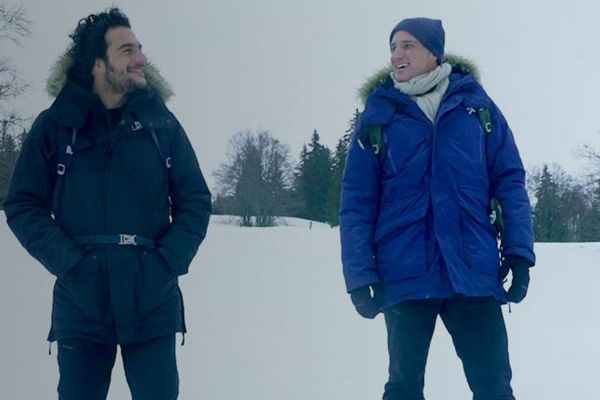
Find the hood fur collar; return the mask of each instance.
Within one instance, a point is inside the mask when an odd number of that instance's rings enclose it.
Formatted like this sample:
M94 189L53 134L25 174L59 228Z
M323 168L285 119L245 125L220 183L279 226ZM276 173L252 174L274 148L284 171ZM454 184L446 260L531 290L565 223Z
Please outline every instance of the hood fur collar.
M46 83L46 91L49 96L55 99L66 83L67 72L72 63L72 59L66 51L64 54L60 56L52 67ZM158 69L154 64L148 62L145 67L144 71L146 79L150 87L157 91L164 102L167 102L174 94L172 89L168 82L163 78Z
M388 80L390 79L390 74L392 70L392 66L388 66L381 69L369 77L363 85L358 90L358 95L362 103L365 104L368 96L374 89L384 84ZM451 64L453 73L472 74L476 81L480 82L480 75L479 70L473 61L465 57L459 56L452 54L446 54L446 61Z

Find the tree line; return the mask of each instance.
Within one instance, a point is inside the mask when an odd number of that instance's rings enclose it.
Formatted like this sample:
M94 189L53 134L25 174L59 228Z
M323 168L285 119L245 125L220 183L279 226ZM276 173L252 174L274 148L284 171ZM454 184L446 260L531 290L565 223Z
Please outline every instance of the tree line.
M592 173L585 177L578 178L571 175L558 165L544 165L529 172L528 187L532 204L535 238L539 242L573 242L600 241L600 163L593 163L594 158L599 159L600 152L593 157L588 157Z
M313 131L308 144L304 145L297 160L293 163L289 148L267 131L238 133L230 140L226 160L215 173L217 184L214 200L214 213L238 215L242 226L273 226L279 216L297 217L337 226L341 184L350 138L360 114L356 109L346 129L333 150L322 144L317 130ZM600 149L584 146L579 154L589 163L589 174L584 177L574 177L557 165L543 165L528 171L528 190L531 200L536 242L600 241ZM12 107L12 101L24 92L27 86L8 58L0 56L0 208L5 196L19 150L31 120ZM21 7L8 7L0 0L0 42L15 46L23 46L24 41L31 36L30 23Z
M328 223L332 226L338 225L338 211L340 200L340 187L351 133L358 118L357 110L345 134L339 139L334 151L321 143L317 130L313 131L309 143L303 146L296 164L291 161L289 147L278 140L268 131L251 132L247 131L238 133L230 140L226 157L226 162L222 163L215 173L217 188L214 203L214 212L218 214L229 214L239 216L241 225L246 226L271 226L276 223L275 216L288 216Z
M248 131L236 134L230 141L226 160L215 173L217 184L214 206L215 213L239 216L242 226L271 226L276 224L276 216L292 216L327 223L332 226L337 226L341 184L350 139L360 113L356 110L347 130L338 141L333 151L321 143L318 131L313 131L308 144L304 145L295 163L291 161L289 148L267 131L253 133ZM536 242L547 242L600 241L600 151L589 146L583 146L580 156L588 161L590 174L585 177L573 177L557 164L535 167L528 171L527 186L532 206L532 213Z

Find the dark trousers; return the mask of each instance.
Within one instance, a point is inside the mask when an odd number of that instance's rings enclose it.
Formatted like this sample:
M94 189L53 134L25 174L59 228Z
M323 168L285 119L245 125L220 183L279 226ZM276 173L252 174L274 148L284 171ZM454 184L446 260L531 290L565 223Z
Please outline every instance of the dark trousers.
M385 384L384 400L423 400L424 379L426 362L437 316L439 315L451 336L457 353L463 364L463 368L474 400L514 400L510 383L512 374L509 361L507 334L499 302L492 297L467 297L462 296L449 299L432 299L403 302L389 309L384 313L388 333L389 369L389 381Z
M58 360L60 376L58 388L59 400L106 400L111 378L111 373L116 357L117 345L97 343L78 339L66 339L58 341ZM175 335L120 347L126 376L133 400L177 400L179 382L175 351Z

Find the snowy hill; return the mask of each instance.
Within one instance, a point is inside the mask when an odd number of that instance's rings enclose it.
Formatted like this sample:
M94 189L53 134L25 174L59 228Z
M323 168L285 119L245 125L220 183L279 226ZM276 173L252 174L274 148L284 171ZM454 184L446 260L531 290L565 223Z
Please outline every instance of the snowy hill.
M344 289L340 263L338 230L314 222L310 230L308 221L288 220L288 226L269 228L240 228L223 217L213 219L206 239L188 274L180 280L186 303L186 315L189 333L185 345L178 348L182 400L208 399L213 400L359 400L380 398L386 378L387 361L384 322L380 315L373 322L362 319L354 311ZM514 376L513 383L518 400L596 399L600 397L596 384L600 367L600 298L597 294L600 283L600 243L587 244L537 244L538 265L533 271L529 296L522 305L513 305L511 314L505 306ZM45 339L49 326L53 278L20 247L3 222L0 226L0 318L1 324L0 399L38 400L56 398L57 373L55 344L50 357ZM449 337L440 322L433 340L426 378L426 396L428 400L466 400L470 394ZM109 399L118 400L130 398L119 362L115 369Z

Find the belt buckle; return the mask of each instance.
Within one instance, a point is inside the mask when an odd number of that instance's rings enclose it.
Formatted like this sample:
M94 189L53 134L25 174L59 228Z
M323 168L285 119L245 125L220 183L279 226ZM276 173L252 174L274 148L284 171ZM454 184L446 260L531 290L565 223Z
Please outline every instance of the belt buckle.
M138 235L132 234L119 234L119 245L132 245L137 246L136 237Z

